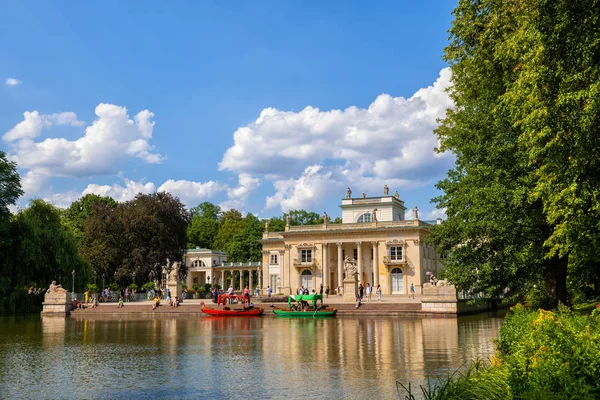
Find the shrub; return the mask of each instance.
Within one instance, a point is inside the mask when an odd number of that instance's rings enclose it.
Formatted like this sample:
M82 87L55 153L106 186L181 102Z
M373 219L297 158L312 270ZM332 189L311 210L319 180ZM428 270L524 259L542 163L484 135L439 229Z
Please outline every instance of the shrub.
M118 284L115 283L111 283L107 286L109 287L111 291L116 292L114 291L119 291L119 289L120 289Z
M192 284L192 289L196 292L198 292L200 289L199 285L197 283L193 283L195 284Z
M204 286L204 291L207 292L211 292L212 288L211 284L209 283L205 283Z
M138 285L132 283L132 284L129 285L129 287L132 291L136 292L134 291L137 291L138 287Z
M182 290L186 289L189 287L185 284L182 284Z
M550 398L560 396L571 398L575 397L584 398L591 397L600 390L600 320L589 316L579 316L563 307L555 312L540 310L536 312L528 311L524 307L516 306L511 311L501 329L500 337L497 341L500 359L508 369L508 381L514 398Z
M86 288L91 293L96 293L100 292L100 291L99 287L95 284L88 284Z
M149 282L145 284L142 287L148 291L151 291L155 289L155 283L153 282Z

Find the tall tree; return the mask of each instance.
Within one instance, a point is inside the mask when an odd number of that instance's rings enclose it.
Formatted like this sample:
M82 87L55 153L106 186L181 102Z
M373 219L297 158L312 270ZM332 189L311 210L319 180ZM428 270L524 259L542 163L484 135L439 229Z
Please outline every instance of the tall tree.
M566 302L567 268L595 270L599 259L593 250L599 238L597 221L600 213L598 198L598 144L600 33L600 3L596 1L538 1L462 0L457 6L445 57L453 72L450 94L455 104L437 130L441 151L452 151L456 156L456 166L438 186L444 193L434 200L440 208L446 206L448 218L445 223L434 227L432 237L445 257L447 276L461 287L482 289L493 295L499 294L508 287L517 292L537 282L548 280L550 292L560 301Z
M257 217L252 214L248 213L243 221L243 227L236 233L234 235L229 244L228 248L229 260L235 262L260 261L262 258L261 252L262 246L259 242L264 231L264 225Z
M304 210L292 210L289 212L290 218L290 225L308 225L323 224L323 219L319 214L315 212L311 212Z
M220 207L209 202L204 202L190 210L191 214L191 221L187 231L188 239L188 246L206 248L212 249L214 246L214 242L219 230L219 218L221 211Z
M85 221L89 216L94 208L99 205L104 205L110 208L116 208L118 203L110 197L106 196L101 196L94 194L87 194L71 204L64 212L63 217L63 222L73 233L79 241L83 235Z
M23 193L20 182L20 177L17 171L16 163L9 161L6 156L5 152L0 151L0 222L9 220L10 213L8 206L16 204L18 198L23 195Z

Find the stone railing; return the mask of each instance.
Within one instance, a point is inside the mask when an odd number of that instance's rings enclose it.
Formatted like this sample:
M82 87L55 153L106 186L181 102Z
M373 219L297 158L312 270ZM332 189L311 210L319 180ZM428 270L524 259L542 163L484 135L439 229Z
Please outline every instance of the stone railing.
M216 267L262 267L262 262L258 261L259 262L238 262L226 263L224 262L219 265L216 265Z
M384 256L383 259L384 264L401 264L406 263L406 260L403 258L399 259L390 257L391 256Z
M299 268L312 268L316 265L315 264L314 258L312 261L308 262L305 261L303 262L300 260L296 258L297 259L293 259L293 263L294 267Z

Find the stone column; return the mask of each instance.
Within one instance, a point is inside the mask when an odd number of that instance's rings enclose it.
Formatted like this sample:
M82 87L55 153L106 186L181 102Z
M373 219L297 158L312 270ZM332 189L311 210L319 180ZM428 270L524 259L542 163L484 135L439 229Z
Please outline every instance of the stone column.
M329 244L325 243L322 245L323 251L323 274L322 283L324 287L324 290L329 284L329 262L328 249L328 245Z
M253 271L251 270L247 271L249 272L249 289L251 293L253 290L253 282L252 275Z
M378 250L378 242L372 242L373 250L373 273L374 277L373 286L374 290L376 289L379 284L379 271Z
M279 287L280 291L282 287L284 283L283 278L284 280L284 271L285 265L284 267L285 261L284 263L285 257L285 250L280 250L279 253ZM273 288L274 292L278 288Z
M242 292L244 288L243 283L243 275L244 271L242 270L240 270L240 289Z
M233 270L229 271L231 272L231 286L234 291L235 291L234 273L234 271Z
M359 283L364 285L363 278L363 271L362 250L362 242L356 242L357 248L357 259L358 257L357 263L358 281Z
M222 270L221 273L221 289L223 290L227 289L225 287L225 270Z
M343 243L337 243L338 251L338 285L339 287L343 287L343 259L342 247Z

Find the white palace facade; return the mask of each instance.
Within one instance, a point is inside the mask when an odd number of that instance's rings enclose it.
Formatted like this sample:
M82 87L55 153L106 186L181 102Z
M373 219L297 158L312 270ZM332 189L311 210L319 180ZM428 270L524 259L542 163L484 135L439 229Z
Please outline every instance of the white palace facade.
M380 284L383 294L408 294L410 285L414 284L415 292L420 293L423 284L429 282L429 275L437 276L441 265L435 248L424 241L433 223L419 220L417 208L413 209L414 219L405 220L406 209L397 192L390 196L386 185L382 197L368 197L364 194L359 198L352 198L350 188L341 203L342 215L342 224L332 224L326 214L322 225L289 226L289 217L284 232L269 232L267 227L261 241L263 249L262 272L259 276L263 289L269 286L277 293L291 294L300 286L318 291L321 285L329 287L332 294L337 287L343 287L344 271L344 259L349 258L356 262L359 283L364 286L368 283L376 287Z

